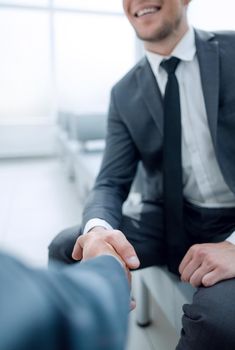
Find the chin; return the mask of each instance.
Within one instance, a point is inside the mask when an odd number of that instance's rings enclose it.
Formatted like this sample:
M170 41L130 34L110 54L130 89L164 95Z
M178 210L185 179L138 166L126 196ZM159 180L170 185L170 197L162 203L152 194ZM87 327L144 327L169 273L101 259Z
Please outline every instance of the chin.
M146 31L147 30L143 31L139 30L138 32L136 29L136 33L139 39L140 39L147 42L159 42L171 36L174 32L174 26L171 25L173 24L167 23L165 25L160 28L152 30Z
M159 42L165 39L169 36L169 33L163 32L155 32L150 34L144 33L136 32L137 35L140 40L147 42Z

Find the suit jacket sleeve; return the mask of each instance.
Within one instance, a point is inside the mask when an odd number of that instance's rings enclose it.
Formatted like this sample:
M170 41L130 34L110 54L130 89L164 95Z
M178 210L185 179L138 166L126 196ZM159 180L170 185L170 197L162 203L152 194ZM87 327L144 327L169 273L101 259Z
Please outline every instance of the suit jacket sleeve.
M94 188L91 192L87 200L83 215L82 228L82 232L86 223L93 218L100 218L106 220L113 228L119 228L122 214L122 205L127 197L134 177L136 173L139 158L139 154L131 136L130 131L121 114L116 103L115 88L112 90L107 129L106 146L100 172L96 180ZM119 95L119 100L121 99Z
M66 350L123 350L126 338L129 302L129 289L125 273L121 266L113 257L103 256L83 263L52 271L34 270L26 267L17 261L0 253L0 349L9 350Z

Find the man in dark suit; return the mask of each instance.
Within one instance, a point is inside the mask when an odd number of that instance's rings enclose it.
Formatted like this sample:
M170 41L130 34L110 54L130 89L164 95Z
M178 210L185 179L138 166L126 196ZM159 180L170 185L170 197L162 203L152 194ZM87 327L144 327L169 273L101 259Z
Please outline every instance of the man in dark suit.
M110 255L115 255L112 250L106 247L105 254L96 258L83 263L48 271L28 268L18 261L0 252L0 350L7 350L118 350L124 350L127 330L129 303L129 288L124 269L118 260Z
M107 143L101 169L92 192L87 201L81 226L64 231L55 239L50 248L51 258L70 262L81 259L86 245L93 245L97 235L110 244L119 241L124 233L129 243L117 245L116 250L129 268L142 267L167 264L170 270L181 275L181 279L199 287L192 304L184 306L183 331L177 350L220 349L235 349L233 326L235 319L235 244L235 161L235 71L233 67L235 60L235 32L207 32L194 29L188 25L187 11L190 0L123 0L124 10L137 35L144 43L146 55L112 90L108 122ZM142 200L135 215L130 217L122 213L122 205L127 196L140 161L143 169L143 187ZM135 253L129 244L134 247Z

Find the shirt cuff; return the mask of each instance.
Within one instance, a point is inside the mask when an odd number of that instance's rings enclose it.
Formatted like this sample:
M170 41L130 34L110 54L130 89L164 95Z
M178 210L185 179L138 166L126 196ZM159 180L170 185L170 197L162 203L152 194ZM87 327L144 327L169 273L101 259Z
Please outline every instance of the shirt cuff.
M99 226L103 227L108 230L113 230L113 228L109 223L102 219L96 218L92 218L94 219L90 219L86 224L84 229L83 234L85 234L91 230L93 228L97 226Z
M235 231L225 240L235 245Z

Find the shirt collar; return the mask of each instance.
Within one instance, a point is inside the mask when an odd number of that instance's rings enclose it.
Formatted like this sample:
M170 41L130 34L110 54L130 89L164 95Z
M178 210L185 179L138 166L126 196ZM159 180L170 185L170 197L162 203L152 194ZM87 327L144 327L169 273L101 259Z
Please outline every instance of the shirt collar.
M178 58L183 61L192 61L195 55L196 51L195 38L195 34L194 30L191 26L188 30L177 45L172 52L170 56L164 56L148 51L146 51L146 55L149 62L154 72L158 71L160 64L162 60L173 56Z

